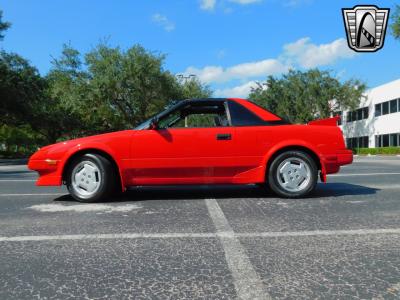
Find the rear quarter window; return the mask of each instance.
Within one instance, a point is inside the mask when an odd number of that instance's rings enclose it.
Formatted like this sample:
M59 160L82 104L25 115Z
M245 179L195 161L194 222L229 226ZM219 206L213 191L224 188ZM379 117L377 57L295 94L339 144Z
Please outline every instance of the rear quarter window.
M229 101L228 103L232 126L252 126L265 125L265 122L251 111L239 104L234 101Z

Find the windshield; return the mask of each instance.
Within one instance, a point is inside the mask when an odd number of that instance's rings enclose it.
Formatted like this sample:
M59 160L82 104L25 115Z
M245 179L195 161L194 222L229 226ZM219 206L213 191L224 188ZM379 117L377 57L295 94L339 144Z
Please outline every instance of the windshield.
M174 100L171 105L167 106L167 108L159 113L151 117L134 128L134 130L143 130L148 129L153 119L159 119L165 115L176 109L176 108L182 104L182 101L178 101L176 104Z

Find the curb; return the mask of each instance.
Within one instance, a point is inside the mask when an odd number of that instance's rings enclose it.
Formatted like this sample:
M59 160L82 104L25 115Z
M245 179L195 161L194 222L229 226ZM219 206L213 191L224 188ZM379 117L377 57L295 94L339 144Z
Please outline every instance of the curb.
M4 158L0 159L0 166L5 165L23 165L27 164L28 160L29 160L28 158L16 159L2 159Z

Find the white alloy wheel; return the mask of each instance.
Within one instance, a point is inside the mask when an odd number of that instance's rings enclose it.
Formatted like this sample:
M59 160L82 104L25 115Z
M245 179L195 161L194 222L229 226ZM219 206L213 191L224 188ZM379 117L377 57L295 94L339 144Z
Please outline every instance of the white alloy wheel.
M299 192L303 190L308 186L311 179L311 172L310 167L307 162L302 159L298 157L289 157L282 161L279 165L277 169L277 174L278 184L285 190L289 192Z
M92 161L85 160L78 163L73 169L71 173L71 179L72 187L75 193L79 195L79 197L84 198L89 198L95 194L98 190L102 183L101 173L99 167Z

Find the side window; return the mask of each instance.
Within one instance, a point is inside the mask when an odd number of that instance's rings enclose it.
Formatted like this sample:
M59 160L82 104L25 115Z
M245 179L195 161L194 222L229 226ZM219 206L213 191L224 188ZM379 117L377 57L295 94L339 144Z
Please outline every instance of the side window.
M226 114L210 113L202 113L200 114L191 114L187 115L185 119L186 125L185 127L191 127L189 128L200 127L213 127L228 126L228 121L226 117Z
M198 103L194 103L196 104L191 104L171 113L163 118L159 123L159 128L163 129L170 128L198 128L221 127L230 126L227 116L225 106L221 103L216 104Z
M229 108L231 120L233 126L250 126L265 125L265 122L262 120L256 115L250 111L246 108L239 104L234 101L229 101Z
M181 112L180 110L177 110L173 111L159 120L158 126L160 129L164 129L173 127L177 126L177 124L181 123Z

